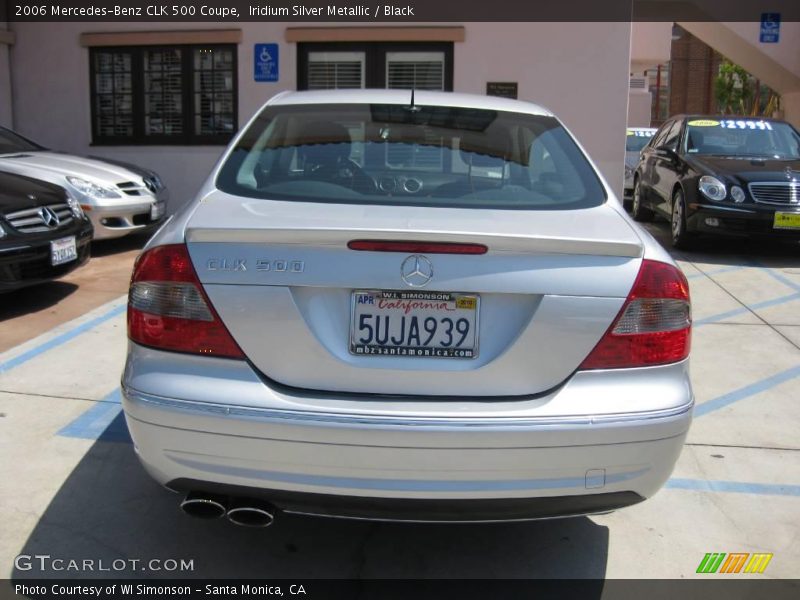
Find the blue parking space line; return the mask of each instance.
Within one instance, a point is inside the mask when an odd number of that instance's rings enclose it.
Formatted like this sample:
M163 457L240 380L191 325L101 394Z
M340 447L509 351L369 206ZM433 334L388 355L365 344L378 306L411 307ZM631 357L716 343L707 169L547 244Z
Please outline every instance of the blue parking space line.
M782 275L769 268L761 266L760 269L765 272L774 279L800 293L800 284L794 282Z
M755 304L740 308L735 309L693 321L693 327L700 327L707 324L717 322L729 317L737 316L755 310L772 307L796 300L800 300L800 293L793 293L788 295L773 299L759 302Z
M127 307L124 303L123 305L116 307L97 317L73 328L23 353L0 364L0 374L8 371L38 356L67 342L109 320L119 315L124 313Z
M96 402L88 409L63 428L57 432L59 436L93 440L129 442L130 438L122 415L121 402L121 393L119 387L100 401Z
M742 482L693 479L673 478L668 480L664 487L668 489L678 489L711 492L721 492L766 495L791 496L800 496L800 485L780 484L769 484Z
M730 405L777 386L800 376L800 366L798 366L779 373L720 396L697 405L694 410L694 417L701 417L711 412L717 411Z
M716 275L739 270L740 270L746 267L738 265L734 266L730 266L706 272L702 272L697 273L687 276L687 280L696 279L704 276L709 277Z
M726 318L737 316L749 312L748 308L739 308L700 319L698 319L693 321L692 326L696 328L710 323L714 323Z

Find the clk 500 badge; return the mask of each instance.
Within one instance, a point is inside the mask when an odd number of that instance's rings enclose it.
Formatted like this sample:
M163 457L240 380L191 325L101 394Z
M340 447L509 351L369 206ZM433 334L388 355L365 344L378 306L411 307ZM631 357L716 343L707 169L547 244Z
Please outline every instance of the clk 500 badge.
M225 258L210 258L207 262L207 270L212 271L247 271L246 263L246 259L242 258L227 259Z
M255 262L255 270L263 272L278 272L303 273L305 268L304 261L279 259L274 260L268 259L257 259ZM244 272L248 270L247 265L247 259L243 258L210 258L207 262L206 267L208 271L221 271Z
M304 270L304 262L295 260L274 260L260 259L256 261L256 270L261 271L287 272L296 273L302 273Z

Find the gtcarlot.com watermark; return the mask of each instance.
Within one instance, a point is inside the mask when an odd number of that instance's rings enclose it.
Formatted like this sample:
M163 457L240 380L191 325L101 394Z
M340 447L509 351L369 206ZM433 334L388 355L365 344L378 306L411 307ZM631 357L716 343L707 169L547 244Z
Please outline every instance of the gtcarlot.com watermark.
M113 572L117 573L128 572L189 572L194 571L194 559L153 558L149 559L133 558L101 559L83 558L79 559L58 557L45 554L28 555L24 554L16 556L14 564L17 571L77 573Z

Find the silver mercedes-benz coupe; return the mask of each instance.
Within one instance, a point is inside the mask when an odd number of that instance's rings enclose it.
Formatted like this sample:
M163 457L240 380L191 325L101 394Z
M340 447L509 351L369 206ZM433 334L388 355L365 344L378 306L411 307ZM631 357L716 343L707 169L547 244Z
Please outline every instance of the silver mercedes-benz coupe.
M132 276L128 312L129 353L123 377L124 410L137 453L148 472L166 488L186 494L181 506L189 514L254 526L267 525L281 512L354 518L409 521L505 521L599 513L631 505L653 495L670 476L689 428L694 401L688 370L691 318L688 282L667 253L629 217L581 147L553 114L527 102L458 94L385 90L283 93L271 99L233 141L195 199L160 229L139 257Z

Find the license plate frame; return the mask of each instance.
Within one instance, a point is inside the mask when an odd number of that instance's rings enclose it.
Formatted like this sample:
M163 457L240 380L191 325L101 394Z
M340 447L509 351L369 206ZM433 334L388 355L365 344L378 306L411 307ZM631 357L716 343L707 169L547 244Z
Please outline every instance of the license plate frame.
M800 230L800 213L775 211L773 219L773 229L792 230Z
M431 292L395 290L353 289L350 300L351 305L349 329L348 349L351 355L363 357L427 358L471 360L479 357L480 305L481 297L478 293L458 292ZM411 346L364 344L356 340L357 329L358 299L364 296L369 296L390 301L404 300L411 302L418 301L434 303L439 306L443 303L453 306L462 319L465 314L471 315L470 326L471 330L467 337L472 339L471 347L468 345L448 347L436 346L432 344L437 339L438 331L427 346ZM395 339L394 335L389 334L389 340ZM428 331L423 331L422 335L427 335ZM437 308L428 310L446 310Z
M78 259L77 246L75 236L70 236L50 241L50 250L51 266L57 266L71 262Z

